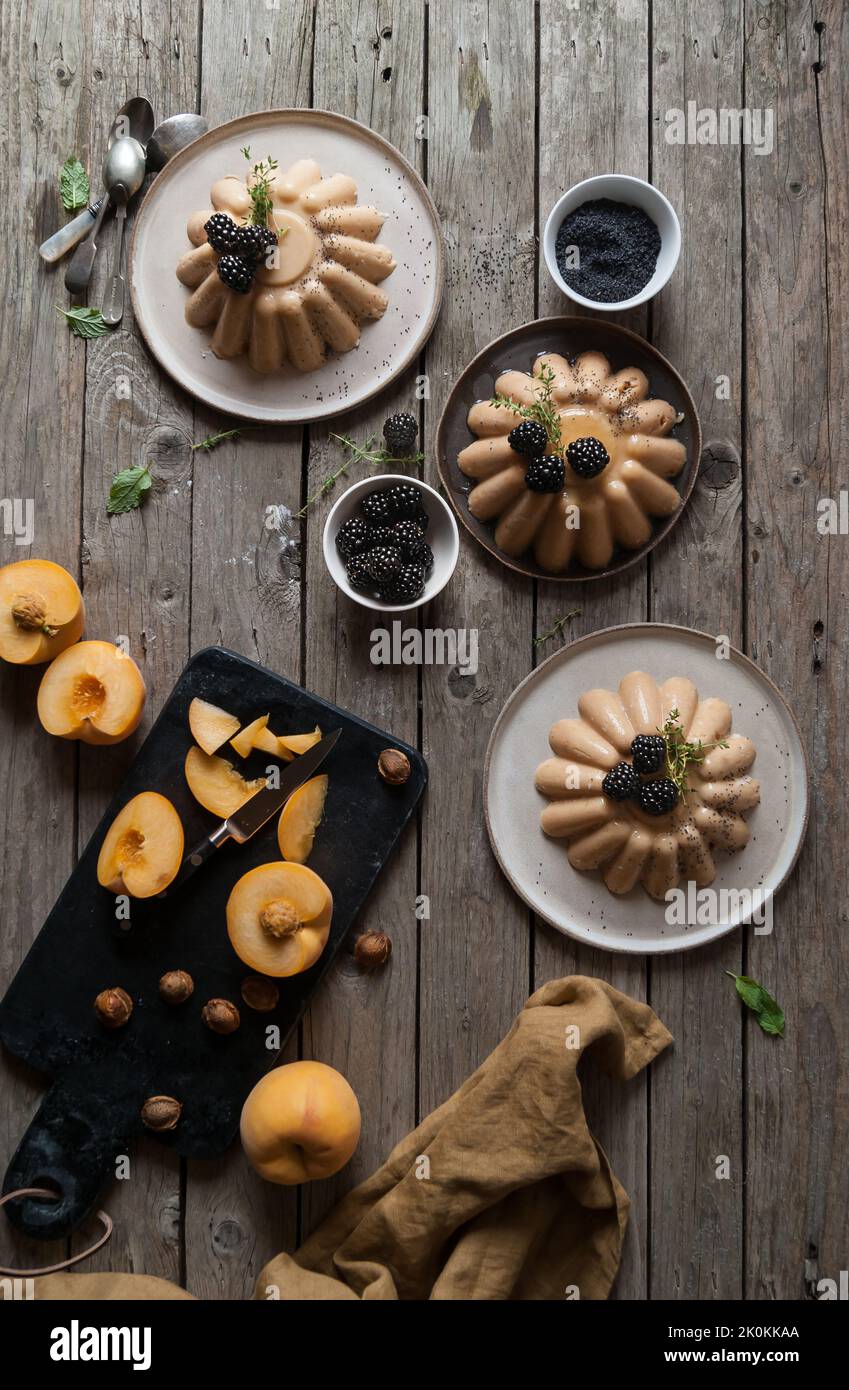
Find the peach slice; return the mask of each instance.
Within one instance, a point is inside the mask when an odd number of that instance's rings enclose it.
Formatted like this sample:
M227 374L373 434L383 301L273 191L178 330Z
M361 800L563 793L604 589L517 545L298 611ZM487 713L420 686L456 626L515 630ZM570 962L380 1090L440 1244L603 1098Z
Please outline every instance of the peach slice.
M33 665L49 661L80 639L84 624L84 606L82 596L74 579L64 568L48 560L29 559L11 563L0 569L0 658L14 664Z
M182 863L184 847L183 827L178 814L169 800L157 792L143 792L131 799L116 816L108 830L98 857L97 876L99 884L114 894L125 894L137 898L149 898L163 891L174 879Z
M112 643L101 641L83 641L67 648L48 667L41 681L37 699L37 710L40 721L47 732L68 739L78 739L90 744L114 744L127 738L139 725L146 697L145 683L137 665L128 655Z
M304 865L312 849L316 830L322 816L329 782L328 775L320 775L310 779L292 795L282 810L278 825L278 843L283 860Z
M240 721L226 711L208 702L196 697L190 703L188 716L190 730L196 742L205 754L214 754L239 729Z
M306 866L296 863L276 862L258 866L241 877L232 890L226 906L227 928L232 946L242 961L258 973L278 978L293 976L311 967L322 953L328 938L332 917L332 894L321 878Z
M322 731L318 725L312 733L279 736L278 741L282 756L299 756L317 744L322 739Z
M187 753L184 770L187 783L196 800L207 810L225 820L243 805L252 796L266 785L266 778L259 778L248 781L225 758L204 753L199 747L193 746Z
M231 745L240 757L247 758L255 748L266 752L274 756L279 756L278 739L267 728L268 721L270 716L267 714L256 719L240 731L235 738L230 739Z

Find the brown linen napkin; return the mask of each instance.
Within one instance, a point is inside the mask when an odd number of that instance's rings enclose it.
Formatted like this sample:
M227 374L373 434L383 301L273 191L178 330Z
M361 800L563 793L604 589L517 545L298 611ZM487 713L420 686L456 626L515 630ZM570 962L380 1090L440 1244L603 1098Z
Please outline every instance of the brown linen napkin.
M619 1265L629 1201L586 1123L577 1066L585 1051L610 1075L624 1081L634 1076L670 1043L672 1037L650 1008L597 979L574 976L547 983L529 999L507 1036L460 1089L399 1144L379 1171L341 1201L293 1258L281 1253L260 1272L254 1298L287 1300L394 1299L607 1299ZM149 1297L133 1276L58 1274L36 1281L39 1298Z

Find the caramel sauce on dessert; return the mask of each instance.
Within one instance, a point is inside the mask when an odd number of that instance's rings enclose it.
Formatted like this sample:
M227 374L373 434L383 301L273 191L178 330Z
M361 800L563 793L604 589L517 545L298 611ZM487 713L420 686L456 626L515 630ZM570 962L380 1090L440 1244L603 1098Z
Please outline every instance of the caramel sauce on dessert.
M559 354L542 354L530 374L513 370L503 373L495 383L496 395L524 408L544 399L543 374L549 374L551 409L559 420L560 444L555 452L563 458L563 484L548 492L531 488L530 459L517 452L508 438L522 419L507 405L481 400L469 412L468 425L477 439L458 454L459 467L474 483L468 497L469 510L478 520L495 522L495 543L510 557L517 558L531 547L538 564L550 574L564 574L576 561L589 570L603 569L611 562L617 544L632 550L646 544L652 533L652 518L670 517L682 502L670 479L679 475L687 459L683 443L668 436L679 418L669 403L649 397L649 379L636 367L612 373L608 360L599 352L587 351L572 362ZM597 473L576 472L580 450L587 456L586 441L596 441Z
M713 697L702 700L694 684L685 677L671 677L658 686L651 676L637 670L623 677L617 692L597 688L583 693L578 703L579 717L561 719L550 729L549 740L553 755L536 769L535 786L550 801L541 814L541 827L547 835L567 841L569 864L583 872L601 869L608 890L621 895L640 883L651 897L660 900L684 878L702 888L713 882L716 872L713 851L717 848L731 852L742 850L750 838L745 815L760 802L760 783L747 774L756 757L755 745L746 737L732 733L732 712L727 702ZM625 763L637 770L632 746L640 734L655 740L673 714L688 744L704 746L703 757L687 766L684 794L679 794L672 809L657 814L658 798L649 801L655 812L644 811L637 795L613 796L604 787L606 777ZM664 767L657 774L633 776L640 789L663 778Z
M328 349L340 354L352 351L359 343L363 322L381 319L389 300L379 285L396 267L391 251L376 240L385 219L375 208L357 204L357 185L350 176L338 173L323 179L317 162L302 158L284 172L275 172L267 181L272 210L269 224L278 234L278 242L267 263L259 266L247 293L238 293L224 283L218 271L220 255L209 243L205 227L214 212L226 213L239 225L249 222L252 205L250 191L251 177L226 176L211 187L211 208L193 213L186 228L193 247L177 264L177 279L193 292L185 305L186 320L196 328L213 328L211 347L216 356L226 359L245 354L254 370L266 374L290 364L302 373L316 370L324 362Z

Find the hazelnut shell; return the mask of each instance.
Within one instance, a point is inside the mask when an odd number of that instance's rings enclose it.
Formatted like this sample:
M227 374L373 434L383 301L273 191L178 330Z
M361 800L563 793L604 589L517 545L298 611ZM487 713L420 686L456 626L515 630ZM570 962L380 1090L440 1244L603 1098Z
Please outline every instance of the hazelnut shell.
M186 971L177 969L166 972L160 979L158 987L160 996L165 1002L172 1004L179 1004L187 1001L194 992L194 983L191 976Z
M354 949L354 959L359 966L366 969L371 969L385 965L391 956L392 945L390 937L384 933L376 931L366 931L356 938Z
M173 1097L159 1095L147 1098L141 1110L141 1118L146 1127L157 1132L164 1132L175 1129L182 1113L182 1104Z
M378 760L378 772L382 779L389 785L403 785L408 781L411 774L411 764L406 754L397 749L385 749L380 754Z
M237 1030L240 1024L240 1016L238 1008L229 1000L216 998L208 1001L204 1006L201 1013L202 1021L212 1031L221 1035L231 1034Z
M133 1011L133 1001L126 991L119 987L105 989L100 992L96 998L94 1007L100 1021L106 1028L114 1030L124 1026L128 1022Z

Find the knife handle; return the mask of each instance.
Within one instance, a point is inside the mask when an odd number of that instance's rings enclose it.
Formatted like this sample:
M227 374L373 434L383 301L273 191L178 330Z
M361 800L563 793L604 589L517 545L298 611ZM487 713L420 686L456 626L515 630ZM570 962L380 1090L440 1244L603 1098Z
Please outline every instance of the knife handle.
M196 845L185 858L176 877L162 894L158 895L159 899L170 896L184 885L204 863L208 861L213 855L230 837L230 832L226 823L222 823L207 837Z

